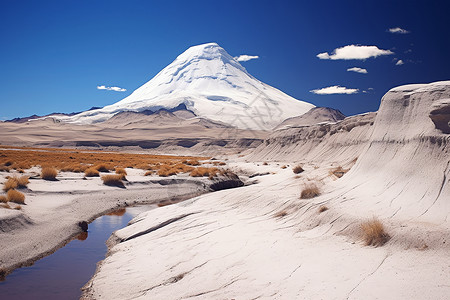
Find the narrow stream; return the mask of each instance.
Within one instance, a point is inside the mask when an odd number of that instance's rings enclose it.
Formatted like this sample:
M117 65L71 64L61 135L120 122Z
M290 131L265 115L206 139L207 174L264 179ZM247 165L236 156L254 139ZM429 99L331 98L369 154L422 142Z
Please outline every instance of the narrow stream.
M79 299L81 292L80 288L92 277L96 269L97 262L103 260L107 251L105 243L113 231L125 227L132 218L142 212L157 207L154 205L128 207L98 218L89 225L88 233L81 234L74 240L52 254L36 262L33 266L17 269L11 274L7 276L6 280L0 283L0 299L6 299L10 300L19 299L23 300L28 299Z

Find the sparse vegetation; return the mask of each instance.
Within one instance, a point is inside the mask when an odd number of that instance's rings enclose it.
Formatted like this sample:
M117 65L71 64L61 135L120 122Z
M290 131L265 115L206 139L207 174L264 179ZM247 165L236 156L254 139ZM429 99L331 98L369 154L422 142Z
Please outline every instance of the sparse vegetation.
M304 199L308 199L316 197L319 195L320 195L320 191L316 184L312 183L310 184L309 184L302 190L301 194L301 198Z
M212 168L201 167L197 167L190 172L190 176L193 177L215 177L219 171L219 169L214 167Z
M11 189L21 188L25 188L28 184L29 183L28 176L23 176L19 177L9 177L7 180L4 184L3 190L6 192Z
M299 165L293 168L293 170L294 174L298 174L304 172L304 168L303 170L302 166Z
M376 247L384 245L390 238L389 234L387 234L382 223L378 220L378 219L374 218L373 219L365 222L361 224L361 229L363 233L363 238L366 246L367 246L371 245Z
M283 210L278 212L273 216L276 218L282 218L286 216L287 214L288 216L288 212L285 210Z
M12 202L20 204L24 204L25 202L25 196L24 194L13 189L12 189L7 192L7 200L8 202Z
M98 177L99 175L99 171L93 167L91 167L87 169L84 172L86 177Z
M288 166L284 165L280 167L283 169L286 169L287 167Z
M264 162L263 165L268 165L268 163L266 162Z
M153 171L148 171L143 175L145 176L149 176L153 174Z
M121 175L126 176L127 174L126 170L123 168L116 168L115 171L116 174L120 174Z
M0 207L4 208L9 209L11 208L9 204L7 203L0 203Z
M42 167L41 174L41 178L45 180L55 180L58 173L58 172L55 168L46 166L47 167Z
M7 197L4 195L0 195L0 203L6 203L7 201Z
M328 210L328 207L324 205L321 205L318 210L319 214L320 213L324 212Z
M97 171L102 172L109 172L110 167L109 167L105 164L101 164L99 165L98 165L94 167Z
M123 179L123 175L117 174L113 175L107 175L101 176L101 178L103 182L103 184L110 186L124 187Z
M12 178L8 178L6 182L4 184L3 190L6 192L12 189L16 189L18 186L18 185L17 181Z
M339 178L343 177L349 170L348 169L344 169L340 166L336 168L331 170L330 173L335 176Z

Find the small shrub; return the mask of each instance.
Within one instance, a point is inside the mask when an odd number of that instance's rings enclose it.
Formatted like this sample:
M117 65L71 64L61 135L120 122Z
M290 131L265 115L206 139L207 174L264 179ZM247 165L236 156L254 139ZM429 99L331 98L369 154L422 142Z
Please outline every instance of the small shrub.
M58 173L58 172L55 168L51 167L43 167L41 171L41 178L45 180L55 180Z
M109 172L109 170L108 166L107 166L104 164L100 164L94 167L97 171L102 172Z
M10 172L10 167L6 166L0 166L0 171L6 172Z
M320 213L324 212L328 210L328 207L324 205L321 205L318 210L319 214Z
M143 175L145 176L149 176L153 174L153 171L148 171Z
M281 210L283 211L280 211L273 216L277 218L282 218L286 216L287 215L288 215L287 211L285 210Z
M268 163L266 162L264 162L263 165L268 165Z
M110 186L124 187L124 183L122 182L123 176L124 175L117 174L115 175L107 175L101 176L101 178L103 182L103 184Z
M12 189L14 189L18 187L18 181L13 178L8 178L6 182L4 184L3 190L6 192Z
M22 206L20 205L16 205L18 206L14 207L15 210L22 210Z
M86 168L85 173L84 171L86 177L98 177L99 175L99 171L96 169L92 167L87 169Z
M25 196L24 194L13 189L12 189L7 192L7 200L8 202L12 202L20 204L24 204L25 202Z
M199 166L200 164L201 163L197 160L187 160L185 164L193 166Z
M370 246L369 245L377 247L383 245L389 240L390 236L386 233L383 225L378 219L374 218L373 219L365 222L361 224L361 228L363 233L363 238L366 246Z
M280 167L283 169L286 169L287 167L288 166L284 165Z
M126 176L127 174L126 170L123 168L116 168L115 171L116 174L118 174Z
M347 171L348 173L348 168L347 170L342 168L341 166L340 166L336 168L332 170L331 169L331 174L335 175L336 177L340 178L344 176Z
M7 201L7 197L3 195L0 195L0 203L6 203Z
M16 179L19 188L23 188L27 187L27 186L29 183L29 177L27 176L22 176Z
M301 198L304 199L308 199L313 198L319 195L320 195L320 193L319 189L316 184L309 184L302 190L301 194Z
M293 170L294 174L298 174L303 172L305 170L302 168L303 167L299 165L293 168Z

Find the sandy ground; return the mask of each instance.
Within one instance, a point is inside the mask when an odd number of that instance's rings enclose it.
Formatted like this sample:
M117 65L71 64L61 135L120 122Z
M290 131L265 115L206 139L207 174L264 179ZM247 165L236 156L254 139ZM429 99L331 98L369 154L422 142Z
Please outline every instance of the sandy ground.
M83 221L89 222L105 213L124 206L142 203L156 203L170 199L182 199L203 193L208 190L207 181L203 179L195 179L181 175L176 178L166 178L147 176L143 176L144 170L128 169L126 188L111 187L103 185L99 177L83 179L84 174L74 173L62 173L57 177L59 181L47 181L40 179L31 179L27 189L21 190L26 196L25 203L20 210L0 208L0 263L0 269L3 276L15 268L30 264L36 260L51 253L65 244L81 232L78 222ZM37 169L26 170L25 175L37 175ZM14 174L3 172L0 175L0 182L4 181L6 176ZM15 203L10 203L10 207L15 207Z
M252 177L256 184L200 196L177 204L144 213L132 220L129 226L116 232L109 242L110 246L109 254L99 267L95 276L85 287L85 298L90 299L325 299L446 299L450 293L450 248L444 244L437 244L430 240L422 240L415 245L404 241L399 219L382 219L392 239L383 247L375 248L364 245L357 226L350 227L372 217L370 213L356 217L343 210L326 194L340 185L336 176L328 174L332 166L304 165L305 172L296 176L291 168L281 169L282 163L236 163L235 168L247 170L248 174L270 174ZM312 180L320 182L323 195L313 199L299 199L300 190ZM329 209L321 214L318 209L323 204Z

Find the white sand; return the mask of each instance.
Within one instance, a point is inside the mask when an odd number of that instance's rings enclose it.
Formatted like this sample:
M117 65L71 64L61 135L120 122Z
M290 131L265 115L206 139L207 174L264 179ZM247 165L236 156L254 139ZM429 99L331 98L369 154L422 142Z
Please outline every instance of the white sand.
M385 96L375 119L373 114L352 117L334 125L319 125L304 129L292 128L276 132L252 153L235 162L234 167L248 170L252 173L277 173L253 177L258 183L244 187L205 195L175 205L144 213L134 219L131 225L116 232L109 242L109 255L99 266L96 274L85 288L85 297L91 299L363 299L448 299L450 292L450 137L429 115L438 102L444 121L448 116L444 99L450 98L450 82L441 82L428 85L417 85L394 89ZM375 216L382 221L391 238L383 247L375 248L364 245L361 239L360 223ZM312 181L320 186L323 195L310 200L298 199L302 188ZM305 171L297 177L290 168L282 170L280 164L303 162ZM335 166L349 167L357 162L343 178L338 179L328 172ZM329 209L319 214L320 205L325 205ZM243 163L245 159L259 162ZM261 161L271 161L266 167Z

